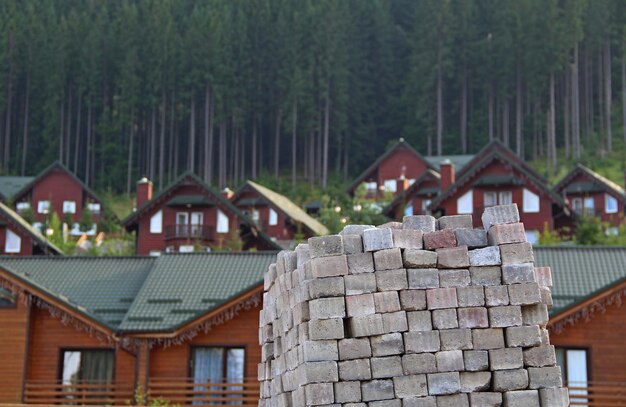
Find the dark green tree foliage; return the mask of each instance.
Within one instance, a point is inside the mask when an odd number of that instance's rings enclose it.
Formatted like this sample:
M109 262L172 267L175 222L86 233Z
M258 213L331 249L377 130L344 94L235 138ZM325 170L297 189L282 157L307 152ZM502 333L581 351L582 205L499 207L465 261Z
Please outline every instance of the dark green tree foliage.
M299 180L325 187L335 174L349 179L374 160L392 141L402 136L424 153L455 154L476 152L488 139L500 139L525 158L546 158L548 172L558 170L557 150L574 159L592 151L600 156L624 147L619 133L626 135L625 1L616 0L253 0L249 1L137 0L7 0L0 3L0 172L33 175L58 158L93 188L131 193L135 179L146 174L161 187L185 170L192 170L217 187L234 186L244 179L265 173L290 179L292 188Z

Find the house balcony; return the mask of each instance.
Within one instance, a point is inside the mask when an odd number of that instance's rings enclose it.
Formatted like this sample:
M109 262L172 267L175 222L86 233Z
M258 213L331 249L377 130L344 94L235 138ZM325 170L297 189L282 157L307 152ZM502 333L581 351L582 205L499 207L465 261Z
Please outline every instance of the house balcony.
M184 240L188 240L209 241L213 239L213 231L211 227L202 225L184 224L178 225L170 225L165 227L165 240L174 240L179 239Z
M257 406L260 395L260 385L256 378L245 379L237 383L225 381L196 383L193 379L177 378L150 378L148 388L136 391L133 383L114 384L110 383L89 382L66 384L61 382L41 381L27 381L25 387L24 404L33 405L152 405L166 401L173 405L189 405L200 406L232 404L242 406Z

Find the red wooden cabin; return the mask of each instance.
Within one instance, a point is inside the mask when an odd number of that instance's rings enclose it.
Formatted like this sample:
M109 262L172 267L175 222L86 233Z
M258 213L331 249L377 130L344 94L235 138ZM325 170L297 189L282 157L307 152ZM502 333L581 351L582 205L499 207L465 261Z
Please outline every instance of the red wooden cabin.
M305 239L311 237L325 235L329 233L327 228L286 197L259 184L249 180L231 197L231 202L254 222L264 233L284 247L290 247L296 238Z
M430 214L430 205L432 201L440 192L441 177L439 173L429 169L401 193L397 195L391 203L387 207L383 209L383 213L390 218L401 221L404 216Z
M559 229L572 224L569 209L562 198L547 186L546 181L513 153L499 143L491 143L457 174L455 179L454 170L449 166L442 170L441 177L442 192L431 204L431 210L442 215L449 215L482 213L485 207L513 203L517 203L521 220L525 225L528 241L535 243L545 227L549 230ZM480 217L474 217L475 226L480 226Z
M19 214L29 207L33 210L35 225L45 222L52 210L58 215L61 222L65 220L68 213L75 224L69 225L72 234L82 234L78 227L83 211L86 207L91 212L94 228L89 232L93 235L96 231L96 227L103 215L103 202L93 191L60 162L54 162L12 196L13 205Z
M24 256L48 254L62 254L61 250L53 244L35 228L28 223L18 214L9 207L0 202L0 254L4 255L19 256Z
M565 199L573 213L577 215L587 215L599 217L602 221L612 225L614 232L617 232L616 227L620 225L624 220L624 215L626 207L626 195L624 188L611 181L581 164L579 164L571 171L554 187L554 191Z
M152 197L152 183L146 179L140 180L137 185L137 209L122 222L127 231L136 233L136 254L141 255L156 255L163 252L182 252L205 251L212 248L221 249L231 248L238 249L276 250L280 247L258 228L256 224L232 205L230 201L214 190L193 174L186 173L156 195Z
M0 403L123 405L142 401L133 399L138 395L153 400L160 398L169 400L173 404L227 404L231 402L250 406L258 404L257 366L261 359L261 349L258 343L259 312L262 306L263 275L276 257L276 252L254 253L169 254L158 257L110 258L0 258L0 333L3 379L0 383Z

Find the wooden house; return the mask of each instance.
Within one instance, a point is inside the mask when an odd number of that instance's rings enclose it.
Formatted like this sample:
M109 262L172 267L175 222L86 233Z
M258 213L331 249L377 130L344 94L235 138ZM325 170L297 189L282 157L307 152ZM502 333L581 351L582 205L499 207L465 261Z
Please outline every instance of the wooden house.
M485 207L512 203L516 203L520 209L520 218L525 225L528 241L536 243L540 233L546 228L550 230L571 226L572 222L569 209L562 197L549 188L545 180L510 150L497 141L489 144L478 154L457 174L450 164L442 168L441 177L441 192L431 203L431 211L440 215L481 214ZM480 217L474 216L475 226L480 226Z
M248 180L229 200L242 212L248 216L264 233L284 247L290 247L296 238L305 239L311 237L325 235L329 233L328 229L316 219L311 216L285 196L252 181Z
M115 257L0 258L0 342L0 358L4 374L0 386L0 403L126 405L145 397L144 402L161 398L180 404L230 404L258 405L257 365L261 359L261 349L258 342L259 313L262 305L263 275L276 259L276 252L243 253L166 254L158 257Z
M205 251L214 248L276 250L281 248L273 241L251 220L240 211L225 197L213 189L192 173L186 173L153 197L152 192L152 183L144 178L137 183L137 209L122 222L127 231L136 233L136 254L141 255L157 255L163 252L182 252Z
M554 305L550 312L550 320L548 327L551 342L556 348L557 362L562 368L564 383L569 386L572 405L618 405L626 402L626 396L622 391L626 382L626 354L623 349L626 332L626 309L624 305L626 293L626 247L569 246L555 247L539 247L534 248L536 266L551 266L553 283L552 296Z
M62 251L48 240L42 233L27 222L17 213L5 204L0 203L0 254L4 255L19 256L41 255L52 254L62 254Z
M614 233L617 232L616 227L623 222L626 205L626 194L623 187L606 178L581 164L579 164L571 171L554 187L554 191L565 199L573 213L577 215L587 215L599 217L602 221L612 225Z
M433 199L439 195L441 178L440 174L434 170L428 169L419 177L405 190L394 198L391 203L383 209L383 213L390 218L400 220L405 216L431 214L430 209L430 205Z
M71 234L81 235L79 224L84 210L89 210L94 227L87 234L96 234L97 225L104 215L103 201L94 192L66 167L61 162L55 162L15 192L11 198L14 207L18 213L24 213L28 208L32 208L34 219L34 226L39 227L48 219L50 214L54 211L62 222L71 217L73 224L69 225Z

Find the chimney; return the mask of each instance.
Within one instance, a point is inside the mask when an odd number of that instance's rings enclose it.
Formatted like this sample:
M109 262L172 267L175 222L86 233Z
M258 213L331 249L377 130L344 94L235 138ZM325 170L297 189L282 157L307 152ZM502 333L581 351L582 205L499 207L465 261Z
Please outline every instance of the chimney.
M136 207L139 208L152 199L153 191L153 184L148 178L144 176L144 177L140 179L137 183L136 190L137 195L136 200Z
M396 181L396 193L399 194L406 190L409 186L409 182L404 175L401 175Z
M451 185L455 182L455 173L454 164L448 159L445 160L440 163L440 174L441 178L440 180L440 184L441 192L445 190Z
M228 200L230 200L234 194L232 190L229 188L227 187L223 189L221 193L224 198Z

